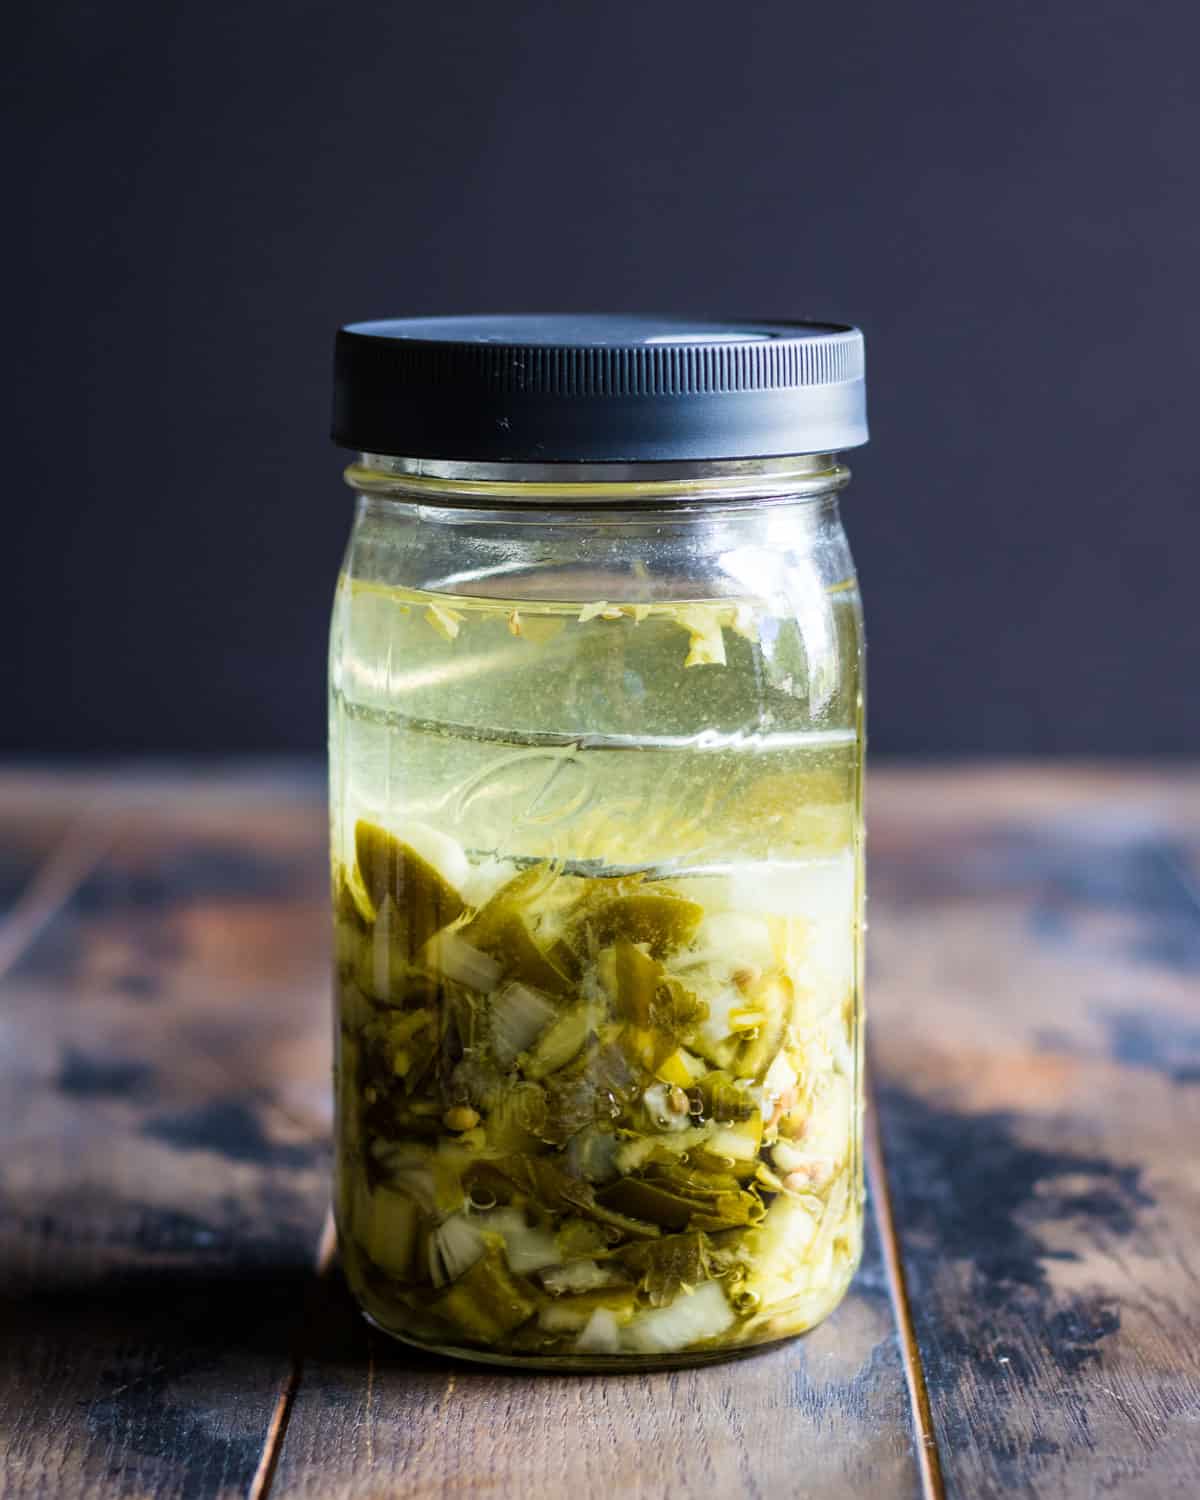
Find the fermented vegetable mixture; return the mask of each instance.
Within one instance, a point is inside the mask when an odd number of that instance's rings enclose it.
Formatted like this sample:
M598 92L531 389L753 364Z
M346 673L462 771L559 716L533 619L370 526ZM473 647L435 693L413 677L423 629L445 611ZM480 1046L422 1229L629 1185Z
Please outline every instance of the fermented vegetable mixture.
M743 913L730 907L738 876L696 882L571 876L544 862L513 873L476 906L466 898L478 876L455 841L424 825L389 831L362 820L355 829L356 863L337 878L344 1171L340 1214L351 1271L377 1321L424 1342L533 1354L654 1355L781 1337L817 1322L840 1296L859 1256L859 1192L853 1163L852 1028L848 997L814 1030L802 956L815 937L802 921Z

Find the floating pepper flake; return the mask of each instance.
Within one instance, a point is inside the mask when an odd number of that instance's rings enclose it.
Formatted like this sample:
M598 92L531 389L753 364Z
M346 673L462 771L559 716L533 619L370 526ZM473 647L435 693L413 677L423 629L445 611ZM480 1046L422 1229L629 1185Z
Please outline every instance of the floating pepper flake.
M690 634L690 648L684 663L685 668L701 665L726 665L726 656L722 628L715 606L697 604L678 609L674 617Z
M462 621L465 617L461 612L437 603L432 603L425 609L425 618L435 631L447 641L453 641L459 634Z

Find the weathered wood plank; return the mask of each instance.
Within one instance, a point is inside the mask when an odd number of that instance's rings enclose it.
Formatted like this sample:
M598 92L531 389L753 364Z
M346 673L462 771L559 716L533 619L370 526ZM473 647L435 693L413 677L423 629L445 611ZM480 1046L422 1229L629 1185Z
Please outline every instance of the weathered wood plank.
M966 1497L1192 1494L1197 1482L1200 1181L1200 1017L1197 1004L1200 777L1072 768L1066 771L891 772L874 777L872 938L874 1039L901 1247L949 1493ZM161 773L140 787L76 777L56 804L62 830L97 799L123 840L44 929L27 929L5 985L0 1075L0 1276L7 1344L0 1486L10 1494L245 1494L289 1376L289 1348L325 1194L326 1026L321 815L313 785L270 772L206 782ZM365 1330L333 1279L306 1310L310 1352L270 1492L319 1496L553 1493L917 1494L908 1403L874 1235L852 1298L827 1326L793 1347L703 1372L610 1380L507 1376L418 1358ZM0 818L44 854L54 781L17 790L0 779ZM19 857L10 917L26 887Z
M3 982L0 1069L0 1491L11 1496L233 1496L247 1493L291 1362L293 1337L327 1195L327 1014L322 821L310 780L213 778L206 783L165 775L79 779L49 787L30 776L19 799L8 784L0 794L5 822L20 800L31 828L62 819L60 854L83 836L109 846L43 926L31 927Z
M427 1497L568 1495L584 1500L617 1495L637 1500L675 1496L819 1497L869 1494L882 1500L920 1496L904 1378L873 1220L864 1265L848 1299L829 1321L800 1342L746 1359L694 1371L612 1377L511 1374L423 1356L369 1329L357 1315L339 1278L334 1275L310 1331L303 1374L271 1492L275 1500L330 1500L390 1493L417 1500Z
M876 777L871 812L871 995L874 1058L895 1214L948 1494L978 1500L1007 1495L1156 1497L1200 1492L1200 909L1188 878L1200 840L1200 776L1067 767L1061 771L917 771Z

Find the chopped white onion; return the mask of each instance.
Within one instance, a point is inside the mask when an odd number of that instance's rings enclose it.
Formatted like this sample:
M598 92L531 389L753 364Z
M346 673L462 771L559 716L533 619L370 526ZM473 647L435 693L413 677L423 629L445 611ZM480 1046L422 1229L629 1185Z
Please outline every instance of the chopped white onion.
M444 930L429 941L421 951L422 961L449 979L482 993L489 993L497 987L501 972L501 965L489 956L473 946L453 930Z
M491 1037L494 1055L501 1068L511 1068L520 1053L528 1050L556 1016L558 1010L548 998L524 985L515 982L507 985L496 995L491 1007Z
M550 1230L530 1228L521 1209L498 1208L476 1216L474 1221L486 1232L497 1233L503 1238L506 1256L510 1269L516 1274L526 1274L559 1264L562 1258L554 1235Z
M578 1259L542 1272L541 1280L547 1291L555 1295L582 1293L621 1284L623 1279L619 1273L608 1266L589 1259Z
M768 968L774 963L774 952L769 929L764 920L735 911L708 915L701 924L694 945L697 961L703 956L707 960L724 967L726 971L752 967Z
M684 1349L698 1342L719 1336L733 1325L735 1317L717 1281L704 1282L692 1292L681 1292L669 1306L643 1312L622 1332L624 1347L636 1352L648 1354L669 1353Z
M484 1254L484 1241L479 1231L465 1215L460 1213L451 1216L431 1232L429 1239L430 1274L435 1287L442 1287L456 1280L474 1265Z
M575 1342L574 1349L575 1353L607 1355L619 1353L620 1329L614 1313L606 1308L597 1308Z

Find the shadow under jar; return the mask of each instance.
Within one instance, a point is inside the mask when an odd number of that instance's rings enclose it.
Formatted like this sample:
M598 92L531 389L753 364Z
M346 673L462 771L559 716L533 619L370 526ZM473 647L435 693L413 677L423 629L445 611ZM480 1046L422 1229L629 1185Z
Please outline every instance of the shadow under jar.
M805 1331L838 1305L861 1251L863 638L858 590L836 500L849 475L835 454L866 440L860 334L820 325L715 325L604 318L424 319L350 326L339 333L335 438L359 452L346 477L359 498L334 610L330 662L331 832L336 945L336 1210L343 1262L354 1294L377 1327L419 1346L477 1360L554 1368L644 1368L696 1364Z

